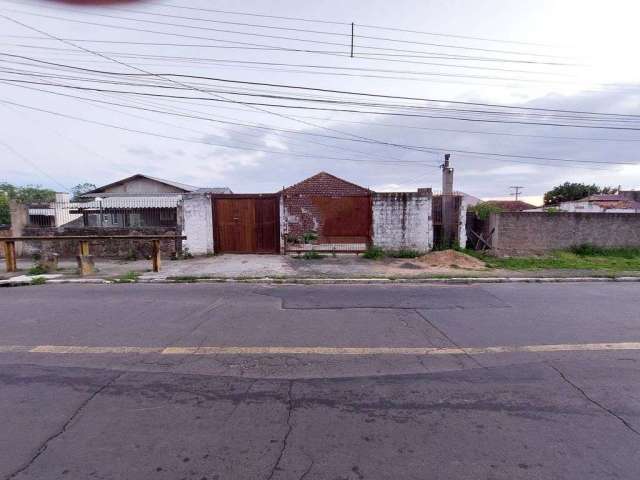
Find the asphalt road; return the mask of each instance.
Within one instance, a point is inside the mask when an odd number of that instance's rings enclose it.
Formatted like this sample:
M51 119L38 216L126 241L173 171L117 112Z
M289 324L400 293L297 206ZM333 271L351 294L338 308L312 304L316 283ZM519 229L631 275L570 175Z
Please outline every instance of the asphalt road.
M591 283L587 284L511 284L452 286L283 286L200 284L156 285L53 285L0 289L0 478L13 479L448 479L639 479L640 469L640 283Z

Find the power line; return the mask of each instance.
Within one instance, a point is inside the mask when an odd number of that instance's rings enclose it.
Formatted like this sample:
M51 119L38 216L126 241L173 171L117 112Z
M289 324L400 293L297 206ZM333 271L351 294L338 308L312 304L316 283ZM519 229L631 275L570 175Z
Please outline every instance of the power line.
M173 8L193 10L244 16L279 19L294 21L349 26L348 22L342 22L303 18L299 17L281 16L234 11L215 9L209 9L183 6L162 2L158 5ZM554 46L548 44L508 40L474 36L451 34L436 33L427 31L413 30L398 28L371 25L358 23L358 26L367 28L420 34L432 36L448 37L452 38L467 39L491 42L507 43L524 45L539 46L545 46L549 47Z
M281 35L271 35L253 32L247 32L198 26L148 20L133 18L129 18L101 13L91 12L83 12L84 15L130 21L169 26L208 31L282 40L296 41L317 44L345 47L345 43L332 42L283 36ZM546 58L566 58L550 55L518 51L493 49L446 44L389 39L389 38L358 35L359 38L407 43L413 43L428 46L433 46L443 48L505 54ZM405 49L400 49L367 45L358 45L359 50L361 48L383 51L391 51L417 53L422 53L422 51L413 51ZM42 14L11 9L5 9L11 12L30 15L45 16ZM138 11L135 13L158 16L167 16L171 17L171 15L148 12L142 12ZM207 19L188 17L181 17L185 19L192 20L209 21ZM60 11L57 7L41 7L49 10ZM52 17L57 19L68 20L63 17ZM245 24L245 26L259 26L254 24ZM11 0L4 0L10 3L18 3ZM213 22L220 23L220 21L210 20ZM315 32L313 33L326 33L328 32Z
M201 100L226 103L233 103L255 107L265 107L333 112L368 114L373 115L395 116L413 118L421 118L444 119L474 122L529 125L598 129L629 131L640 131L640 127L634 127L607 125L594 125L574 124L555 122L535 122L520 120L509 120L486 118L474 118L443 115L430 115L419 113L393 112L370 110L362 110L346 108L333 108L260 102L251 102L224 98L196 97L145 92L114 90L99 88L65 85L25 80L7 79L2 79L11 82L53 86L70 89L142 96L184 100ZM345 133L325 126L320 126L312 123L303 121L296 117L292 117L274 112L267 112L315 127L344 134ZM363 137L376 143L389 144L389 143ZM191 87L191 88L207 94L212 92ZM363 138L353 134L347 133L347 135Z
M449 100L430 98L402 96L333 89L308 87L296 85L225 79L226 78L197 75L162 73L133 73L117 72L87 68L47 61L27 56L3 53L0 55L28 60L34 62L93 73L122 76L132 76L137 77L142 76L187 78L220 82L236 84L266 86L270 87L338 94L379 98L437 103L445 103L457 105L474 106L538 112L590 115L596 115L609 117L640 118L639 114L628 114L547 108L539 107L530 107L490 103Z
M442 147L402 145L411 149L421 151L432 151L443 152L452 151L450 152L479 156L487 156L510 159L511 162L513 158L529 159L558 162L573 163L597 164L614 165L628 165L626 164L636 165L632 162L618 162L596 161L568 159L549 157L527 155L509 154L505 154L493 152L486 152L446 148ZM154 111L158 113L172 113L143 108L143 110ZM399 144L387 143L387 145L398 146L402 146ZM358 141L344 138L336 138L341 140ZM184 116L191 118L197 118L189 115L178 114ZM105 103L98 100L89 100L101 103ZM210 119L200 117L199 119L208 120ZM325 136L327 135L310 134L312 135ZM289 133L298 133L293 131L289 131ZM252 126L250 125L242 125L245 126ZM220 121L212 120L218 122Z

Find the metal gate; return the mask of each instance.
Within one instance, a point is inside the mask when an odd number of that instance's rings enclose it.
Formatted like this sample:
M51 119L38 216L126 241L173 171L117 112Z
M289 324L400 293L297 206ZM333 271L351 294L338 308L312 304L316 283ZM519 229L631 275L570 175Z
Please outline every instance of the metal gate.
M214 237L215 253L278 253L280 248L279 239L279 204L278 197L274 195L215 195L213 199Z
M370 241L372 212L371 198L368 194L359 196L325 197L313 197L313 204L319 209L321 222L320 243L337 244L366 244Z

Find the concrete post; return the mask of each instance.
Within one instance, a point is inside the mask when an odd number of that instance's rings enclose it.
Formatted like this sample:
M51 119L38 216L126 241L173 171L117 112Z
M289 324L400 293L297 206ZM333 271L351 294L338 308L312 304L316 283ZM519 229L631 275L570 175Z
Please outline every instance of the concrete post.
M449 164L450 154L445 154L444 164L441 166L442 170L442 242L444 247L450 248L453 234L453 226L457 223L453 217L455 211L454 207L453 190L453 176L454 170Z
M11 236L16 237L22 237L24 228L28 225L28 207L16 200L10 200L9 204L10 208L11 228ZM18 242L15 246L15 252L16 256L22 256L24 247L23 242Z

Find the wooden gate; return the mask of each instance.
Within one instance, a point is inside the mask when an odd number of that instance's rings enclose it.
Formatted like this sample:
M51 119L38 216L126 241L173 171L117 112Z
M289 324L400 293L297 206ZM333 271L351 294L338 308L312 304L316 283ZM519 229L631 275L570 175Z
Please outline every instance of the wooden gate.
M215 253L278 253L280 248L279 241L279 204L278 197L274 195L215 195L213 199L214 235Z

